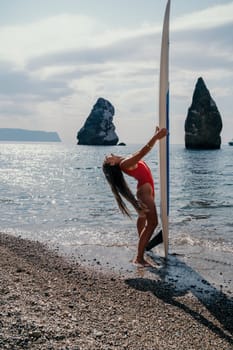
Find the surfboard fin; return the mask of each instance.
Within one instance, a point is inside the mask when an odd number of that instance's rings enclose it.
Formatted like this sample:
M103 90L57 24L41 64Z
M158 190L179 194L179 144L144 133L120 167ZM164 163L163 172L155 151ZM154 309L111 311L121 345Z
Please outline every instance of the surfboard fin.
M145 250L148 251L155 247L156 246L163 242L162 230L160 230L158 234L153 238L149 241L148 245L147 245Z

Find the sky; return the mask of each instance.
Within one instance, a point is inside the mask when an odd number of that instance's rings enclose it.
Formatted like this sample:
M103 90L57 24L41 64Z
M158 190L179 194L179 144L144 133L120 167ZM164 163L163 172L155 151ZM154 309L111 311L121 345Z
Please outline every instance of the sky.
M103 97L112 103L115 109L114 123L120 142L131 143L144 143L151 137L158 123L159 67L162 25L167 0L17 0L1 0L0 25L0 128L22 128L36 130L57 131L63 142L77 144L76 135L86 120L98 98ZM170 85L170 139L173 144L184 144L184 125L191 102L197 79L202 77L221 114L223 124L222 143L226 143L233 138L233 1L221 0L171 0L169 77Z

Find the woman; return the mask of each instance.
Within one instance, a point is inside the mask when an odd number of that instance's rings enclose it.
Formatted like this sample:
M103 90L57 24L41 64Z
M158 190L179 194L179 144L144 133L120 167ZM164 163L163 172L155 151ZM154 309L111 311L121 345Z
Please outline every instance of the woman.
M156 132L146 145L132 155L125 157L118 156L112 154L106 157L103 166L103 170L122 213L130 216L130 213L125 203L122 198L122 196L132 204L138 214L137 227L139 238L137 253L134 263L144 266L150 266L150 264L145 260L144 255L145 250L151 249L152 247L147 248L150 239L158 223L158 218L154 198L154 181L150 169L142 159L145 155L146 156L153 147L157 141L161 139L167 135L167 130L164 128L160 129L156 126ZM138 181L136 197L132 193L125 180L122 172L133 177ZM157 244L162 243L162 232L160 232L157 238Z

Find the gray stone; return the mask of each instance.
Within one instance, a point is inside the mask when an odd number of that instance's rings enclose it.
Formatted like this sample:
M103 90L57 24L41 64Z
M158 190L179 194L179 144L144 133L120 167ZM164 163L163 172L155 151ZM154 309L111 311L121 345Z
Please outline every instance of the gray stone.
M188 110L188 114L185 123L185 147L189 149L219 149L221 146L221 138L220 134L222 129L222 121L221 116L216 105L209 92L202 78L199 78L196 84L195 89L193 95L192 104Z
M111 103L103 98L99 98L93 108L89 116L88 116L84 125L77 134L78 145L116 145L119 139L115 131L115 127L113 123L114 109Z

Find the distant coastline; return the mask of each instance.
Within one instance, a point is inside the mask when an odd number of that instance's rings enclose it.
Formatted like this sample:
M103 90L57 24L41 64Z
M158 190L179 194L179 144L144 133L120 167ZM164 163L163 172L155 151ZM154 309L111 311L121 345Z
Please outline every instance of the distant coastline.
M32 130L13 128L0 128L0 141L4 141L29 142L61 142L61 140L57 132L50 132L38 130Z

